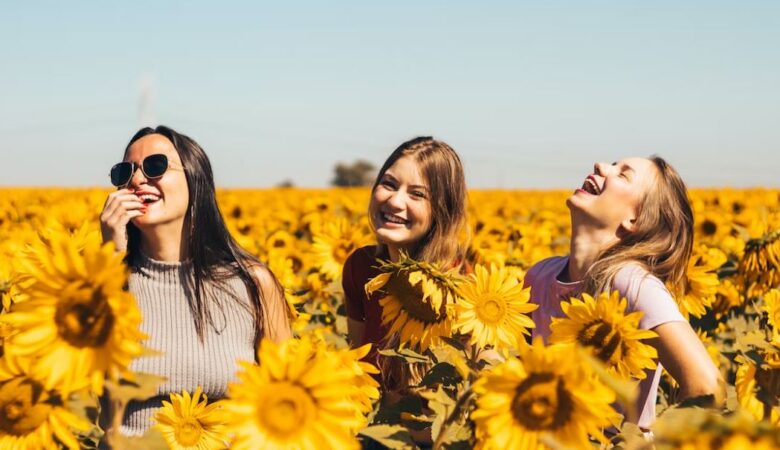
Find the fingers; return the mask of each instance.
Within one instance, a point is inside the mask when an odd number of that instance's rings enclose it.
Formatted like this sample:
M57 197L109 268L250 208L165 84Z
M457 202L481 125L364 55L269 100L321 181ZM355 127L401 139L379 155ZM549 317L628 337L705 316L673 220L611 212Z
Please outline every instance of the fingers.
M113 228L125 226L132 217L136 217L145 214L148 206L137 200L128 200L117 204L112 210L106 212L105 216L101 217L104 223Z
M144 204L131 190L123 189L115 192L109 195L102 212L100 216L100 220L105 223L115 216L129 210L133 210L146 209Z
M145 214L147 207L131 189L119 189L109 195L100 216L101 228L104 240L115 240L119 239L125 235L125 228L130 221L134 218ZM119 247L120 242L116 242Z

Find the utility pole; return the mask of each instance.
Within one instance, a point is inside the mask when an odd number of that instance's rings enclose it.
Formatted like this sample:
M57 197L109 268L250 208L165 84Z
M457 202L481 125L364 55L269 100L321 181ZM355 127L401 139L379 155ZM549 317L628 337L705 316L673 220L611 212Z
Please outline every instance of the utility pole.
M157 125L157 118L155 112L155 84L152 76L147 74L143 76L141 80L138 101L138 123L139 127L153 127Z

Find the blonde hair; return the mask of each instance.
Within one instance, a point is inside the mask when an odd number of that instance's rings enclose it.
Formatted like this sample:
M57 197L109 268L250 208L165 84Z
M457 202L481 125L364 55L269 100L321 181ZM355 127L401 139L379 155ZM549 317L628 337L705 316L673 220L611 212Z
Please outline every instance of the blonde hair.
M436 263L445 268L464 268L468 238L467 215L467 193L464 172L461 161L454 149L444 142L428 137L418 137L405 142L395 149L382 166L378 174L372 190L377 188L386 171L402 157L411 157L416 163L427 184L431 209L431 226L427 233L413 246L409 256L419 261ZM378 362L384 387L388 389L405 389L409 386L418 384L430 367L428 363L400 363L395 358L379 355ZM397 333L379 343L380 348L396 348L399 343ZM378 247L378 253L386 253L386 246L380 243Z
M641 201L635 223L635 230L625 235L615 244L601 252L595 263L588 270L583 281L583 291L590 294L596 294L609 290L615 275L627 263L637 263L668 285L674 295L679 295L687 289L686 268L693 249L693 212L689 201L686 187L678 172L661 157L654 155L649 158L654 164L657 170L656 182Z

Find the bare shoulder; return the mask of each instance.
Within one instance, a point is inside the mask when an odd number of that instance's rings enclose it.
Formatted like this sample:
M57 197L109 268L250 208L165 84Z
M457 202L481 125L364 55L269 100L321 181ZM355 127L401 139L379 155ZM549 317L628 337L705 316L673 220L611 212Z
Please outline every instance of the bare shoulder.
M266 265L255 263L249 266L250 271L258 286L263 292L271 292L279 289L278 282L272 272Z

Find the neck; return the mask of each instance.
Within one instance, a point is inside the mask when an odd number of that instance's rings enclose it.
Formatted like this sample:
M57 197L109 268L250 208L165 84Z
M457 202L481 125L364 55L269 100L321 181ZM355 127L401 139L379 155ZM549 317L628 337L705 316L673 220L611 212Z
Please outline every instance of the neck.
M576 226L572 225L572 233L568 266L568 270L563 273L569 278L561 281L575 282L582 280L590 267L595 263L600 253L614 243L618 239L615 235L602 230L594 229L584 226Z
M188 257L185 246L187 239L184 239L183 232L183 222L155 226L142 231L141 250L149 257L155 260L166 262L180 262Z
M391 262L398 262L400 258L400 251L398 247L391 245L386 245L389 257Z

